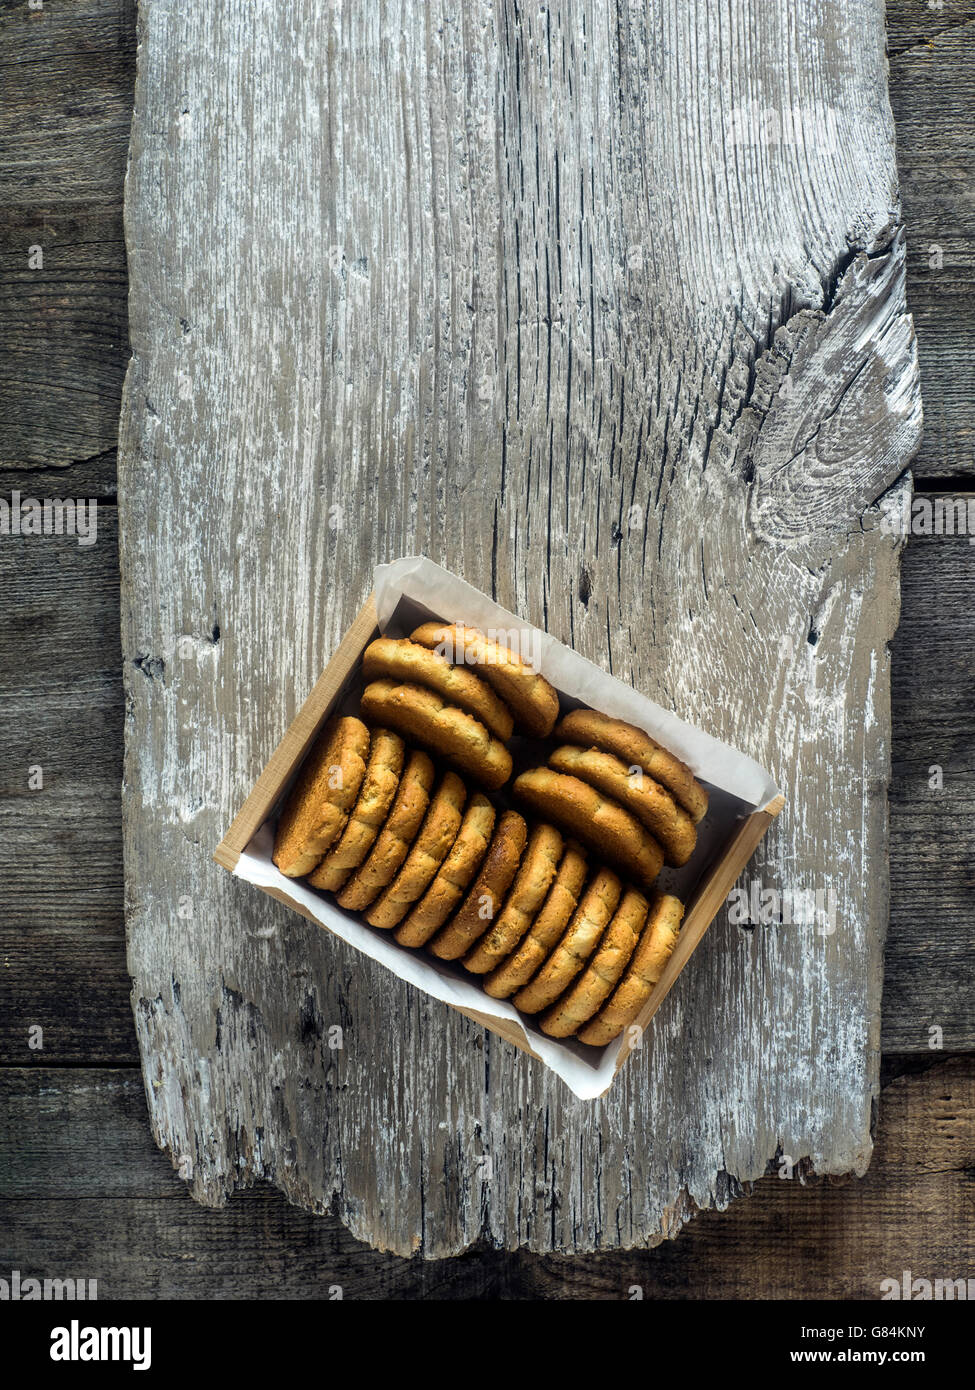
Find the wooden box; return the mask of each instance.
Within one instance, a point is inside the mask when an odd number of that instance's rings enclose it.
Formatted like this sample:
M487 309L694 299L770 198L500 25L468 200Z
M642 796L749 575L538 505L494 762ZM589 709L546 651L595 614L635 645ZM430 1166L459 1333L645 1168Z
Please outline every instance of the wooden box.
M680 975L784 802L768 774L746 757L664 711L545 634L536 631L462 581L420 556L377 568L377 590L364 605L265 768L214 855L217 862L321 926L333 930L399 974L555 1070L579 1098L591 1099L605 1092ZM712 805L699 828L699 847L685 870L664 870L659 886L680 895L687 906L679 941L662 976L633 1028L603 1050L546 1037L506 1001L492 1000L463 968L399 946L389 933L378 931L299 880L286 879L270 862L271 828L284 796L324 721L337 709L352 711L363 649L383 630L399 636L428 617L529 633L543 644L542 670L559 691L563 705L582 702L640 725L689 764L708 788ZM726 783L738 771L749 785L736 792L713 782L712 760ZM580 700L579 685L589 688L593 680L601 683L600 699ZM644 715L634 719L634 703ZM493 799L504 802L506 788Z

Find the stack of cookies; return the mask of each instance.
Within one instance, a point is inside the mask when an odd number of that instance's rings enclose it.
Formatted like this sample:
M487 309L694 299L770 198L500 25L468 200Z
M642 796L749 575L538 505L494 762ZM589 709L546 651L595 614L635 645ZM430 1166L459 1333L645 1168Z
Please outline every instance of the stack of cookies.
M684 764L636 727L585 708L560 715L559 697L552 685L510 647L471 627L427 622L406 639L379 637L362 656L361 717L332 717L315 743L286 801L276 832L273 860L285 876L301 877L409 948L424 948L443 961L459 961L495 998L509 998L548 1035L603 1047L639 1016L676 944L684 908L676 896L652 890L662 865L686 865L696 846L696 827L707 808L707 794ZM532 762L513 780L512 742Z

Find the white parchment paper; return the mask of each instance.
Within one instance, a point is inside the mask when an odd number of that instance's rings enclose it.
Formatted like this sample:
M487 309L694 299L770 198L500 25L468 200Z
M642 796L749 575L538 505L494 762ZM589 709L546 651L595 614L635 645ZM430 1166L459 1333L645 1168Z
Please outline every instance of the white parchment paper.
M695 890L715 853L724 845L741 817L768 805L779 793L770 775L753 759L679 719L546 634L530 626L451 573L423 557L407 557L375 569L375 598L380 630L402 636L428 616L490 630L518 631L523 637L522 651L535 653L537 664L567 703L586 705L639 726L686 762L710 791L711 806L700 826L698 848L685 870L665 870L658 886L677 893L690 907ZM274 817L252 839L235 868L236 875L262 888L273 887L331 931L441 1002L514 1022L535 1054L581 1099L593 1099L607 1090L613 1079L619 1040L600 1050L548 1038L508 1002L490 998L462 967L399 946L390 934L377 930L300 881L287 878L271 863ZM354 696L345 691L338 704L355 711Z

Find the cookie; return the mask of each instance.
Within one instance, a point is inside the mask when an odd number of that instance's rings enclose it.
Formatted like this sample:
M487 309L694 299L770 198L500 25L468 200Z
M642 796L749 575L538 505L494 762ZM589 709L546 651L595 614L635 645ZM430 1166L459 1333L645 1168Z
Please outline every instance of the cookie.
M588 867L585 854L579 845L571 841L566 845L555 879L543 904L517 949L484 978L483 985L486 993L495 998L506 998L528 982L562 936L577 906L585 881Z
M429 948L439 959L452 960L459 958L488 928L499 911L517 870L527 839L527 825L517 812L507 811L500 817L486 856L474 881L459 909L430 943Z
M617 803L578 778L542 767L523 772L513 783L513 793L540 816L553 821L585 843L601 857L619 867L624 874L645 886L652 884L663 866L663 852L659 844L631 813Z
M579 1040L593 1046L604 1046L620 1035L638 1016L660 978L677 942L684 910L682 903L673 895L657 894L651 902L648 918L629 966L613 993L597 1015L577 1033Z
M677 866L685 865L694 851L697 838L696 828L689 814L662 785L649 776L638 763L629 767L615 756L595 748L586 749L565 744L550 755L548 764L556 771L577 777L631 811L662 845L667 863Z
M466 795L464 784L456 773L446 772L431 800L421 828L402 866L394 879L365 913L366 920L374 927L390 929L398 925L409 908L427 889L447 855L460 828Z
M588 709L577 709L564 716L555 730L555 736L563 741L588 747L596 747L621 759L627 766L640 765L648 775L667 788L688 813L695 824L703 818L708 808L708 795L687 766L638 727Z
M513 951L530 927L537 911L541 906L555 877L562 854L563 842L561 834L551 825L539 823L532 830L515 879L499 915L464 958L463 965L474 974L485 974L492 970Z
M548 737L558 716L559 705L557 692L546 679L508 647L477 630L460 624L442 624L430 622L416 629L411 635L411 641L439 651L446 659L459 665L474 665L512 711L520 728L532 737Z
M618 906L623 889L621 879L609 869L603 868L597 871L582 897L562 937L536 974L512 999L515 1007L526 1013L537 1013L555 1001L572 982L596 948Z
M476 718L499 740L506 743L513 731L513 719L509 709L487 682L474 672L453 665L438 652L407 639L394 639L382 637L372 642L363 653L362 670L364 679L387 678L399 682L418 684L434 691L449 703L457 706Z
M438 930L457 907L486 854L495 824L496 813L492 804L482 793L476 791L469 801L459 831L447 857L427 891L395 932L396 940L405 947L421 947Z
M307 881L316 888L337 893L354 869L362 863L373 844L398 788L404 760L405 746L402 739L390 730L375 727L371 732L369 758L359 795L341 837L326 854Z
M367 718L389 725L430 748L490 789L497 789L509 779L512 767L511 757L504 745L490 734L481 722L454 705L450 705L437 693L412 683L400 683L383 679L367 684L361 696L361 710Z
M639 941L649 908L648 899L635 889L626 889L594 955L573 984L539 1019L539 1027L549 1036L561 1038L571 1036L596 1013L619 980L627 966Z
M407 854L427 810L435 773L433 763L426 753L416 750L410 753L392 806L367 859L348 881L338 896L338 902L343 908L360 911L368 907L395 876Z
M364 778L370 742L369 729L358 718L334 717L328 721L308 755L286 802L277 828L272 858L277 867L288 877L300 877L312 871L343 830Z

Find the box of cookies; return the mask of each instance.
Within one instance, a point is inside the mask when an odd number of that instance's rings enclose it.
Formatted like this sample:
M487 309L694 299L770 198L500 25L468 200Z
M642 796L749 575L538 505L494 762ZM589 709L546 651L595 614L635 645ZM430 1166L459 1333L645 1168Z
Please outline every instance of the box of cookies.
M375 589L276 750L215 855L217 862L549 1066L579 1098L594 1098L610 1088L784 802L770 775L750 758L677 717L424 557L410 557L376 568Z

